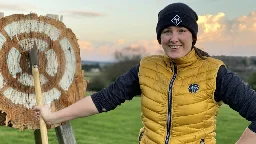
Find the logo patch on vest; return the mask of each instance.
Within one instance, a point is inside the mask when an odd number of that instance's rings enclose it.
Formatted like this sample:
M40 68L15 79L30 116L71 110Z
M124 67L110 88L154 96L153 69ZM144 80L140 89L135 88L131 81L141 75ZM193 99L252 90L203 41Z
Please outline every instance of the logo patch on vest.
M196 93L199 89L199 85L197 84L191 84L188 89L190 93Z
M182 22L181 18L179 17L181 16L175 15L171 21L173 23L177 26Z

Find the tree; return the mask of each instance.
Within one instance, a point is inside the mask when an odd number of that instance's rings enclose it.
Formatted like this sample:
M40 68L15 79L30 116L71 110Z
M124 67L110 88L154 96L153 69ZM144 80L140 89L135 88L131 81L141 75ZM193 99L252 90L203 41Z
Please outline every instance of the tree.
M98 91L109 85L111 83L115 81L118 77L126 72L131 68L139 63L142 57L146 55L144 48L137 48L127 47L115 52L114 54L116 61L116 62L107 65L102 68L101 73L101 74L91 79L88 85L87 89L90 91Z
M249 77L248 82L248 83L252 88L252 89L256 90L256 72L255 72Z
M126 47L122 49L119 49L121 50L115 52L114 55L115 59L119 62L120 61L135 60L139 60L143 57L149 54L146 53L146 52L145 48L141 47L134 47L136 48L130 47Z

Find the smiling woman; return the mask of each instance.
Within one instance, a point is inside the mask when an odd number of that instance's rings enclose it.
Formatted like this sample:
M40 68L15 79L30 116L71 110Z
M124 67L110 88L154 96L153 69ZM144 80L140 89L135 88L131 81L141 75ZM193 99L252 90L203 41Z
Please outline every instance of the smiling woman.
M140 63L122 75L106 88L85 98L66 108L56 112L52 112L45 106L38 106L34 107L35 113L37 118L41 115L47 122L51 124L86 116L109 111L114 109L121 104L137 95L141 95L142 128L140 130L138 137L138 144L212 144L216 144L216 118L220 106L224 103L228 105L251 123L245 131L237 144L253 144L256 140L256 92L249 87L234 73L228 70L222 61L211 57L205 52L195 47L197 40L198 25L197 24L198 17L195 11L187 5L183 3L172 3L161 10L158 14L158 22L156 27L157 39L165 51L165 55L154 55L143 58Z

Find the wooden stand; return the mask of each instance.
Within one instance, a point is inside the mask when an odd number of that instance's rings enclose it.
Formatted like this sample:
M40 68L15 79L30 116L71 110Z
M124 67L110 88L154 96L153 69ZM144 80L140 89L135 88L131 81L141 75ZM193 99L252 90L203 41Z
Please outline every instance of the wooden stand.
M76 144L76 140L72 129L71 123L69 121L64 124L55 128L55 131L59 144ZM36 144L42 144L40 129L38 129L34 131L35 143Z

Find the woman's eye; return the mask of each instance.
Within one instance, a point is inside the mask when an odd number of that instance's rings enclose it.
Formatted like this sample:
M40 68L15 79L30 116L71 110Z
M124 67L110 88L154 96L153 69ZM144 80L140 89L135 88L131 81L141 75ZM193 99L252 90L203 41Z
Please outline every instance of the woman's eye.
M168 30L166 30L162 33L170 33L172 31Z
M179 32L186 32L186 30L182 29L180 29Z

